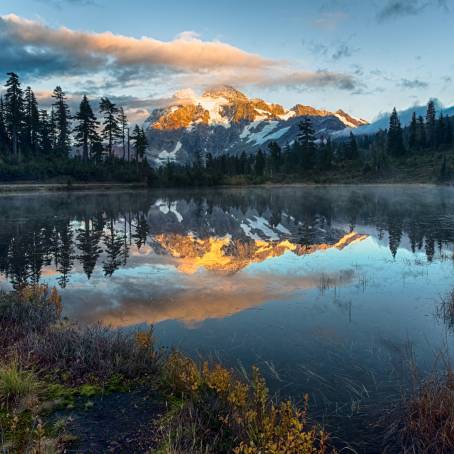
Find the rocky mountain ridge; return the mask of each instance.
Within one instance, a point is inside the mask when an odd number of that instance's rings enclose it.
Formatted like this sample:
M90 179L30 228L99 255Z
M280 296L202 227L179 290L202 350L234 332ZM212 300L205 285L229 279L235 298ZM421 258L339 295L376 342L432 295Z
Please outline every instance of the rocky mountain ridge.
M278 104L268 103L261 99L250 99L243 93L230 86L221 86L207 90L200 96L187 92L176 95L169 106L153 110L145 125L149 146L149 156L155 163L160 164L170 161L187 162L192 160L197 152L210 153L214 156L226 153L235 154L243 152L252 153L261 148L265 148L270 141L275 141L283 146L294 141L298 133L298 125L302 117L311 117L318 138L340 130L365 125L367 121L353 117L341 110L333 112L299 104L288 110Z

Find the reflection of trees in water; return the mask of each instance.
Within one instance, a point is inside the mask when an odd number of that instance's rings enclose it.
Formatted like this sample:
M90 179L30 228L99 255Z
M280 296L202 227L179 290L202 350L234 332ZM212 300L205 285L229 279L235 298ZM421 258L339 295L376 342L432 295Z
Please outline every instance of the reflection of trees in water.
M264 217L271 228L277 229L284 224L292 242L305 246L323 242L331 244L337 241L338 230L331 228L336 224L346 226L346 230L354 231L360 225L375 227L380 241L387 235L392 256L396 256L404 238L413 252L424 251L429 262L454 242L454 201L449 190L412 190L339 189L334 188L297 190L293 188L280 189L252 189L203 192L167 193L164 212L156 207L157 198L150 193L86 194L57 195L42 197L25 196L0 199L0 211L5 214L0 234L0 273L7 276L15 287L28 282L39 282L46 266L57 270L59 286L66 287L75 265L79 265L89 280L98 265L106 276L112 276L116 270L128 263L131 245L141 249L153 235L164 233L194 234L200 237L231 235L245 244L250 241L240 226L247 217ZM172 211L175 207L183 212L182 219L177 219ZM151 240L149 245L156 248L156 253L162 253Z
M80 252L77 258L81 262L84 271L88 279L90 279L102 250L99 244L102 235L104 224L103 219L96 218L92 221L87 215L83 221L83 227L78 229L77 240L77 247Z

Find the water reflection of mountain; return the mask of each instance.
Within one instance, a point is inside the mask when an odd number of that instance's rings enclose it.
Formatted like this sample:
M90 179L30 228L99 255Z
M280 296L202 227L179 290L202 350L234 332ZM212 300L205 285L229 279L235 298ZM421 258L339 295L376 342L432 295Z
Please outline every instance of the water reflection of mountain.
M144 251L145 244L151 253L178 258L182 271L193 272L199 266L222 272L235 272L252 263L290 251L301 255L326 247L338 247L360 238L348 235L358 225L374 227L378 239L387 235L392 256L396 256L399 245L408 243L413 251L424 250L429 262L454 241L454 191L448 188L377 188L361 187L351 188L332 187L328 188L287 188L202 191L182 193L174 192L162 194L142 193L89 194L85 193L9 196L0 198L2 225L0 232L0 273L15 285L39 281L45 271L54 270L62 287L66 286L75 267L81 268L89 279L96 267L101 268L106 276L127 265L132 251Z

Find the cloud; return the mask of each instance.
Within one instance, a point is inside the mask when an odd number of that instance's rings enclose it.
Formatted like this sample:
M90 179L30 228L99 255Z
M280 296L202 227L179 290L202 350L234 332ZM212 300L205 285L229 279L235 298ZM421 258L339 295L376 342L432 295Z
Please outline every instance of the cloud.
M314 21L314 25L318 28L329 30L333 30L337 28L340 23L346 20L348 16L345 12L341 11L335 11L333 12L324 12Z
M91 75L102 74L105 82L115 84L140 83L143 87L143 81L159 80L169 82L170 77L175 85L211 85L213 81L237 84L241 86L250 85L268 86L277 85L289 86L330 87L350 90L356 83L352 76L326 71L311 71L298 69L288 62L266 58L220 41L204 41L193 31L183 32L170 41L163 41L147 37L137 38L114 34L110 32L94 33L75 31L64 27L55 29L40 22L25 19L12 14L0 17L0 45L2 49L2 57L0 61L0 71L16 71L23 75L38 77Z
M174 40L166 42L146 37L138 39L121 35L116 35L110 32L98 33L89 33L74 31L67 28L53 29L39 22L24 19L14 15L9 15L1 17L2 32L32 55L49 52L56 54L67 54L78 60L79 64L91 67L106 64L116 66L153 66L170 67L176 70L189 70L194 71L213 68L231 67L252 68L266 68L275 63L257 55L249 53L230 45L217 41L208 42L200 40L193 32L186 32L177 36Z
M67 5L82 6L98 6L98 3L94 0L36 0L42 3L49 4L55 7L56 8L61 9L67 6Z
M345 43L341 43L332 55L332 59L334 60L338 60L350 57L356 52L360 50L356 48L354 48Z
M441 8L448 9L447 0L442 0L388 0L382 8L377 12L377 17L380 22L395 18L408 16L417 15L424 11L428 7L433 6Z
M317 56L330 59L336 61L346 58L350 57L361 49L350 46L347 41L338 42L328 45L321 43L312 41L307 43L303 41L303 45L307 47L311 53Z
M273 78L267 78L256 84L262 86L271 86L276 85L289 87L302 88L319 88L327 86L331 86L343 90L354 90L359 84L351 76L325 70L321 70L314 72L304 72L302 71L280 75Z
M410 80L404 78L400 80L399 84L402 88L413 89L421 89L429 87L427 82L416 79Z

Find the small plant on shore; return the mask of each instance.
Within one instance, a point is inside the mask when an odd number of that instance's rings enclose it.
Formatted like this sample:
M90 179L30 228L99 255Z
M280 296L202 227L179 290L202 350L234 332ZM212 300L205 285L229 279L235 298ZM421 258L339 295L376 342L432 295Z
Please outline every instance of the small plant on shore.
M206 362L200 368L191 360L178 353L173 353L164 366L165 379L163 383L172 392L183 398L178 404L178 410L173 417L165 421L163 431L163 439L167 444L166 451L174 453L192 452L250 454L269 453L303 454L328 452L328 434L321 428L308 423L308 397L306 396L304 409L298 410L289 400L276 405L271 399L265 381L257 368L253 367L251 384L245 383L237 378L234 372L217 364L211 367Z
M404 410L398 434L402 445L408 452L429 453L443 453L454 452L454 372L449 365L443 373L434 374L423 383L411 398L405 402Z
M22 400L32 399L35 395L39 387L39 383L32 372L21 370L16 362L11 363L0 367L0 404L4 406L8 409L15 407Z

